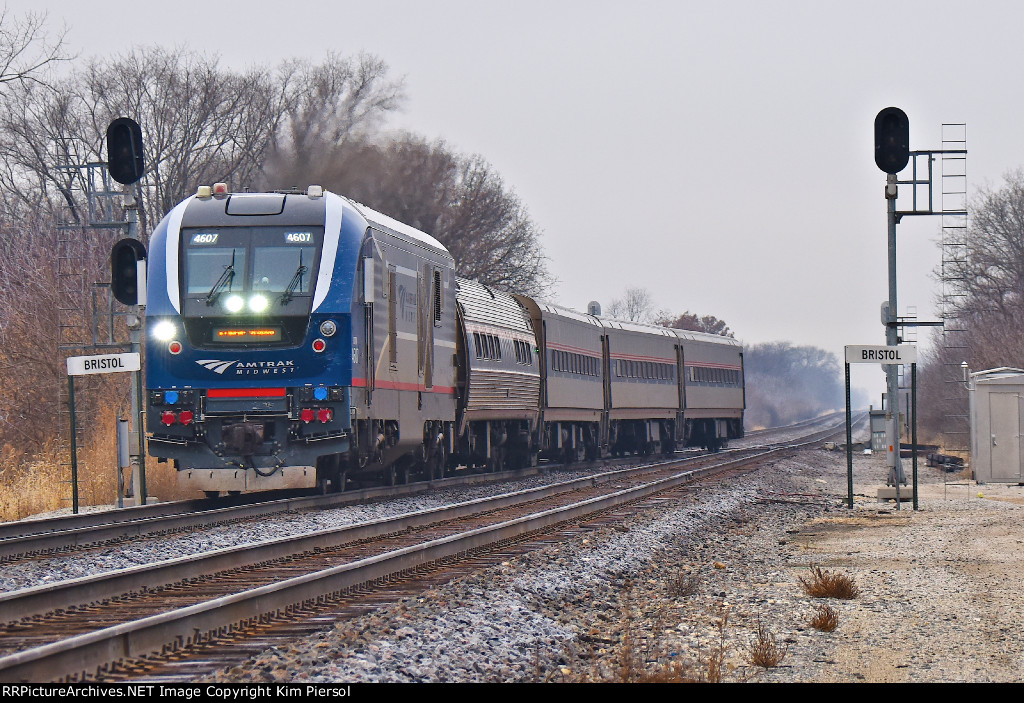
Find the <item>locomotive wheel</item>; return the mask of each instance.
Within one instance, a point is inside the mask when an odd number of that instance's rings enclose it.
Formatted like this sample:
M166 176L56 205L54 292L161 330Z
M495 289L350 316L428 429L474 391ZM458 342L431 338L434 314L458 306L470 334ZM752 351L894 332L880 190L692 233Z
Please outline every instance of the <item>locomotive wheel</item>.
M569 464L584 461L586 457L586 449L584 444L580 443L575 448L571 447L567 447L565 450L565 463Z
M429 470L429 476L431 480L440 479L444 477L445 473L445 469L448 464L448 459L447 452L443 450L430 459L428 466Z

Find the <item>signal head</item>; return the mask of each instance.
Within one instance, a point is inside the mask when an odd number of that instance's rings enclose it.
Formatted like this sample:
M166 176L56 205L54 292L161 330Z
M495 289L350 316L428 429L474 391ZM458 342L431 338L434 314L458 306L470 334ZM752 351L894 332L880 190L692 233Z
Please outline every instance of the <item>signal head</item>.
M879 169L888 174L895 174L904 169L909 161L909 121L907 116L901 109L894 107L889 107L880 111L877 115L874 122L875 144L875 162Z
M139 285L140 285L137 262L146 260L146 248L140 241L133 239L122 239L114 244L111 254L111 290L115 299L126 305L134 305L139 304Z
M106 133L108 170L112 178L119 183L126 185L133 184L142 178L144 171L144 159L142 134L141 129L137 122L127 117L122 117L116 119L109 124Z

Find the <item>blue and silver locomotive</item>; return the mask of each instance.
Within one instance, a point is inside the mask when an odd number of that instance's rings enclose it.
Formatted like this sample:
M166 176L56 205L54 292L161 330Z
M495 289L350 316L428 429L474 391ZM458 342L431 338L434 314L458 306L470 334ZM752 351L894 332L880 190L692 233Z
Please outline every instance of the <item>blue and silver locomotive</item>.
M454 420L455 284L453 259L436 240L403 224L314 186L305 193L233 193L206 187L173 209L152 233L149 257L146 358L148 453L175 462L181 484L212 493L315 486L342 488L347 473L366 471L442 471L444 442Z

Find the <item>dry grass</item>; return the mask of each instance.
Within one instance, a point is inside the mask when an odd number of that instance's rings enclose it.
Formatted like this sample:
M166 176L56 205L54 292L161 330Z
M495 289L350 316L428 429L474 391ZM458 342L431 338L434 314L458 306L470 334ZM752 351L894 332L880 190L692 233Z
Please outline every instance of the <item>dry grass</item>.
M702 675L701 682L712 683L720 683L723 679L725 658L728 652L725 633L728 621L728 610L720 607L720 616L715 623L718 631L718 642L712 648L706 661L702 661L700 669Z
M788 651L788 645L779 645L773 632L762 625L759 617L754 641L750 645L748 649L750 664L767 669L777 666L782 662Z
M687 663L652 651L649 647L643 650L640 658L627 654L624 660L632 662L632 669L621 668L619 681L623 683L721 683L724 679L726 658L729 650L726 640L726 632L728 621L728 611L723 608L715 622L717 633L717 639L706 654L702 652L695 663ZM622 652L633 651L631 643L624 640ZM644 668L644 661L654 662L654 666ZM621 674L628 674L624 679Z
M72 497L70 448L66 443L54 440L30 454L9 445L0 448L0 520L11 521L72 506ZM80 507L117 504L116 408L112 405L99 409L89 420L96 429L78 449L78 482ZM147 493L164 501L179 498L175 472L169 463L159 464L151 457L147 457Z
M587 638L593 643L610 645L608 649L592 650L588 653L568 652L564 659L590 661L590 671L560 677L564 681L591 683L717 683L723 681L729 649L727 642L728 610L720 605L715 622L716 633L710 648L698 650L696 660L680 657L679 647L672 635L676 621L667 615L669 609L637 607L638 601L634 598L632 584L627 584L622 604L622 614L617 633L608 632L609 638L599 636L596 631ZM537 682L559 679L557 669L554 677L542 671L538 652L535 678ZM685 592L696 585L698 578L681 578ZM643 623L636 617L639 611L652 612L650 623ZM567 668L561 673L569 674Z
M20 519L30 515L55 510L61 507L61 490L67 484L61 484L60 467L60 446L56 443L49 443L33 454L25 454L10 446L5 446L0 454L0 518L6 521Z
M837 628L839 623L839 611L826 604L820 604L809 622L810 626L820 631L831 632Z
M807 595L817 598L832 598L848 600L856 598L859 594L859 590L852 577L844 574L828 571L823 571L819 566L812 566L810 578L798 577L802 587Z

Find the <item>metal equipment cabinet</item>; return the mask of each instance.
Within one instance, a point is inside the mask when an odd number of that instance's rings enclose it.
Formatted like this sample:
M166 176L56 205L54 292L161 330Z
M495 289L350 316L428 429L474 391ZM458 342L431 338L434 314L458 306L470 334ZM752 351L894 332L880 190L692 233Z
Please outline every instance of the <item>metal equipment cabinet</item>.
M972 462L976 481L980 483L1013 483L1024 484L1024 462L1021 439L1024 420L1024 370L1013 368L1000 367L971 374L970 395L970 405Z

